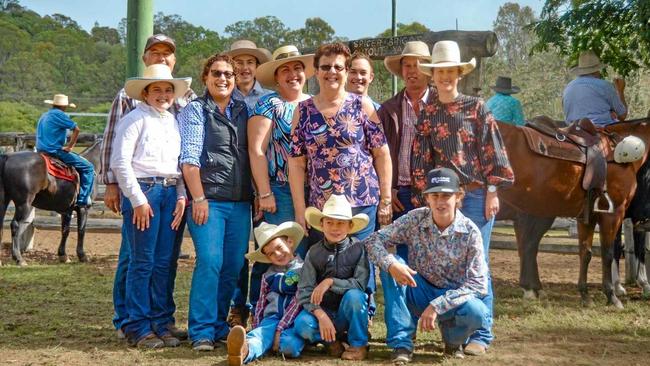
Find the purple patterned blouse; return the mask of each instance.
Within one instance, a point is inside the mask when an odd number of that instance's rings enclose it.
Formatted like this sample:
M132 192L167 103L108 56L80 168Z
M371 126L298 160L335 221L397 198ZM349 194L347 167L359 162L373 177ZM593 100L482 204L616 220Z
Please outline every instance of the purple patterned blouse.
M294 157L307 156L307 176L309 187L309 204L321 209L331 194L344 194L353 207L377 205L379 201L379 183L377 174L373 165L373 158L370 150L381 147L387 143L381 124L372 122L363 111L361 96L349 92L337 113L332 119L327 119L319 112L311 98L299 103L298 108L300 115L299 122L291 136L290 155Z

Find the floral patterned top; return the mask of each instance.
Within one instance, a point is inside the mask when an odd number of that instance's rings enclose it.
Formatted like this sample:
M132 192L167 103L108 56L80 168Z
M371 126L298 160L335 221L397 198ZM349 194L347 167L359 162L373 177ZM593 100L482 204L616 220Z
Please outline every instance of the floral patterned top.
M416 135L412 146L413 150L411 156L413 203L417 207L426 205L421 193L426 185L426 174L433 168L446 167L454 170L459 176L461 184L479 183L505 187L510 185L514 180L514 174L508 159L503 141L494 118L481 98L460 94L453 102L444 104L436 98L425 107L416 124Z
M431 211L428 207L422 207L411 211L397 219L391 224L372 234L363 241L367 251L369 259L387 273L390 266L398 260L385 249L405 242L408 246L408 263L416 272L435 287L448 289L444 295L429 301L437 314L443 314L463 304L472 297L484 297L488 290L488 270L480 231L473 222L462 214L460 210L456 210L455 219L442 233L433 221Z
M370 150L381 147L387 143L381 124L370 121L362 108L362 96L348 93L337 114L332 118L327 119L319 112L311 98L299 103L300 119L292 135L290 155L294 157L307 156L307 174L310 193L308 202L312 206L322 209L325 202L332 193L345 195L352 207L377 205L379 201L379 183L377 174L373 165L373 158Z

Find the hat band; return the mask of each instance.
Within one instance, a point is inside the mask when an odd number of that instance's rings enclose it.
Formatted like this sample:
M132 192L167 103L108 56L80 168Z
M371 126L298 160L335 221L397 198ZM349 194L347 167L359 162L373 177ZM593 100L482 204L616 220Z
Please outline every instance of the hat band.
M300 52L298 51L292 51L290 52L282 53L276 56L275 59L276 60L285 59L290 57L299 56L300 56Z

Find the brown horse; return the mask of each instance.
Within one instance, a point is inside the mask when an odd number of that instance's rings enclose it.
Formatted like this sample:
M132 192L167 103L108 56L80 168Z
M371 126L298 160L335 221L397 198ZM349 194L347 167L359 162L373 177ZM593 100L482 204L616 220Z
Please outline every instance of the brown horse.
M527 214L540 217L579 217L583 214L586 191L582 189L582 179L584 171L584 165L570 161L553 159L539 155L531 151L521 128L499 122L499 126L515 175L515 182L513 186L500 192L499 197L504 201ZM642 159L633 163L621 164L611 162L607 163L607 191L614 205L614 213L593 213L588 223L578 220L580 268L578 287L583 305L592 303L587 291L587 271L591 256L591 251L595 224L599 223L602 255L602 266L603 288L608 303L622 309L621 301L615 295L612 280L611 270L613 254L611 249L617 232L622 222L625 212L633 197L636 187L636 174L648 156L647 148ZM646 144L650 143L650 120L645 119L611 125L606 128L607 132L617 134L622 137L634 135L642 139ZM600 139L608 139L603 135Z

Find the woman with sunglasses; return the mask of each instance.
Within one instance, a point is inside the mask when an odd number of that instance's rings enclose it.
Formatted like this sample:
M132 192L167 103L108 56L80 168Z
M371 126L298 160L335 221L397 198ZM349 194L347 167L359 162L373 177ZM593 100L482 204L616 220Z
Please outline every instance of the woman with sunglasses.
M214 349L215 342L227 336L229 329L226 319L230 303L247 248L250 228L252 189L247 139L247 124L249 113L245 103L231 98L235 83L234 65L229 56L224 54L215 54L206 61L202 74L202 80L206 87L205 94L189 103L178 116L181 135L181 151L180 162L187 188L191 197L187 223L196 250L196 260L190 293L189 310L189 336L196 351L209 351Z

